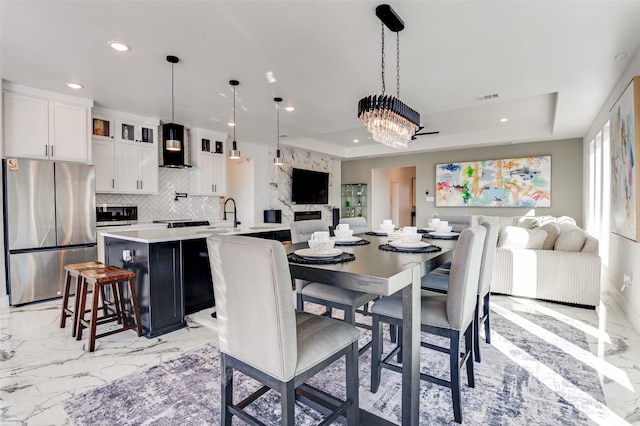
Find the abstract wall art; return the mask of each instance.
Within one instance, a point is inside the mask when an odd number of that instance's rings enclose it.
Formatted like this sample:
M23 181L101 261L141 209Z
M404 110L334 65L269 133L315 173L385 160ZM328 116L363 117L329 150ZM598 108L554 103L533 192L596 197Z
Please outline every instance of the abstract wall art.
M640 219L640 200L638 196L638 180L640 176L640 168L637 163L640 146L640 135L636 128L637 124L640 123L640 77L635 76L611 110L611 191L611 208L610 212L612 232L635 241L640 241L640 231L638 226Z
M436 206L445 207L549 207L551 202L551 156L532 157L475 161L454 163L436 164Z

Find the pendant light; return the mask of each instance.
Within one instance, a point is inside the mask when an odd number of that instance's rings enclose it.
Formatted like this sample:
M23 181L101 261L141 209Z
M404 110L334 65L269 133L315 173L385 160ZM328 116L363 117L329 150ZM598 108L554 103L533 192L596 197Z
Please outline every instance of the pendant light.
M236 88L239 84L239 81L235 80L230 80L229 83L233 88L233 135L232 148L229 152L229 157L227 158L234 159L240 159L241 157L240 151L237 149L236 134Z
M172 118L170 123L163 126L163 131L166 132L165 146L165 150L175 152L182 150L182 142L179 137L180 130L179 126L175 124L174 113L174 64L179 62L179 58L175 56L170 55L165 58L166 60L171 63L171 102Z
M381 73L382 79L382 90L381 94L366 96L359 101L358 108L358 116L365 125L375 141L396 148L407 148L409 142L420 128L420 114L400 100L400 70L399 47L399 32L404 29L404 22L389 5L383 4L376 7L376 14L381 21L382 61ZM391 31L396 33L396 96L385 94L385 70L384 63L385 55L384 50L385 46L384 42L385 26Z
M274 100L276 102L277 118L277 147L276 156L274 159L274 165L279 166L283 165L283 160L281 156L281 153L279 145L279 139L280 135L279 124L280 102L282 102L282 98L278 97L275 97Z

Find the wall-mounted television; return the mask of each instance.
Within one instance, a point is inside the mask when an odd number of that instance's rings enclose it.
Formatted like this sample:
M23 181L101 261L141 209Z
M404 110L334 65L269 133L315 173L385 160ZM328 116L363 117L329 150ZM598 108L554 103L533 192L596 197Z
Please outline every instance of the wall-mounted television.
M328 204L329 180L329 173L302 169L293 168L292 173L292 191L291 200L292 204Z

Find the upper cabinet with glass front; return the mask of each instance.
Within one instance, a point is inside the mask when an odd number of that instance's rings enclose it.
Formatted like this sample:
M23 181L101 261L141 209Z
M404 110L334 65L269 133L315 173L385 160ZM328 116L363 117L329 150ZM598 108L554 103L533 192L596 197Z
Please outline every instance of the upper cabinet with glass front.
M92 115L92 131L93 161L96 167L96 191L100 193L120 193L151 194L158 193L158 149L157 144L159 120L101 108L94 108Z
M89 162L89 135L90 112L94 101L3 82L3 97L5 157L20 157L50 160L78 162Z

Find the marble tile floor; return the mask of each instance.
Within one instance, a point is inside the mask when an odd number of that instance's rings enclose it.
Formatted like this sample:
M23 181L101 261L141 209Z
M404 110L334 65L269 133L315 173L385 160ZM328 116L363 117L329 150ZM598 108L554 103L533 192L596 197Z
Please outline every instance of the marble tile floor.
M153 339L138 338L133 331L121 333L98 339L95 353L86 352L87 340L77 341L71 337L69 325L64 329L59 328L59 299L21 307L0 309L0 424L55 425L69 424L61 404L66 399L124 376L130 373L175 357L184 352L216 340L215 321L210 318L209 311L199 312L188 319L188 327ZM587 335L592 355L583 361L592 363L599 372L608 407L620 418L620 424L640 425L640 336L604 291L602 306L597 310L578 308L551 303L500 296L493 297L494 311L518 320L518 312L535 310L565 321ZM540 335L554 342L554 335L546 336L544 330L539 330Z

